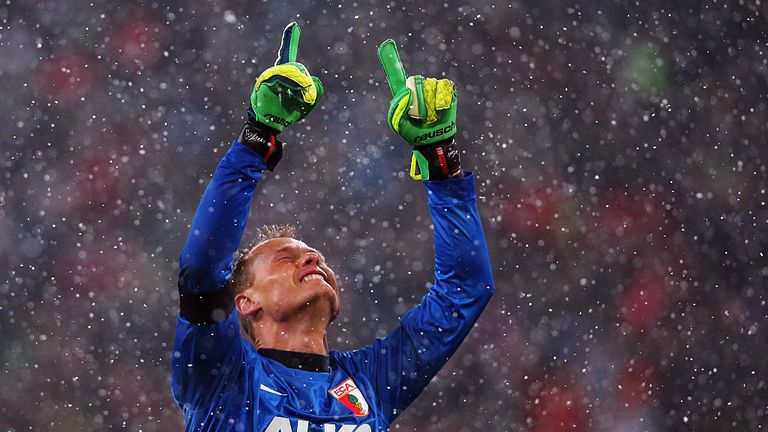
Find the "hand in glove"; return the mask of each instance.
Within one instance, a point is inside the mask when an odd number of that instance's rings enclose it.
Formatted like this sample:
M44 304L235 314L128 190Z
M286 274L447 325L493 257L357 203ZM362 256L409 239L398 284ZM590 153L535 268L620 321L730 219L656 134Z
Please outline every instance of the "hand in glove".
M262 72L256 80L250 99L250 105L247 111L248 119L240 135L239 141L259 153L266 161L271 171L282 156L282 143L276 140L275 136L289 126L305 118L318 103L323 94L323 86L318 78L310 75L305 66L296 61L301 28L293 21L284 29L282 41L275 65Z
M442 179L461 175L460 160L453 138L456 133L456 120L457 98L452 81L445 79L425 78L419 75L407 77L400 59L395 42L391 39L386 41L379 47L378 52L393 98L389 106L388 119L389 126L413 147L410 174L414 180Z

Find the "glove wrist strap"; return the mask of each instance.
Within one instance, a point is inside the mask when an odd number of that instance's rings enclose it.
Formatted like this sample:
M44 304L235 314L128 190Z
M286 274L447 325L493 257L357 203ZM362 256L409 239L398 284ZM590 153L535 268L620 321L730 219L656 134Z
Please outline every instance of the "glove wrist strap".
M437 180L461 176L462 172L460 164L460 158L458 150L452 137L451 138L415 148L413 152L411 164L410 175L414 180Z
M255 119L249 117L248 121L244 125L238 137L238 141L261 156L266 163L269 171L274 171L274 169L282 157L283 149L283 143L276 138L277 130L254 120Z

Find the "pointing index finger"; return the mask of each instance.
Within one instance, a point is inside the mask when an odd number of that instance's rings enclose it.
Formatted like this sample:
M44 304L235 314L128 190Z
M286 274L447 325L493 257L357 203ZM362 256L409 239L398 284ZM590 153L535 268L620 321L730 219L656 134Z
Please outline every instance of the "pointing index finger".
M275 63L275 66L290 62L296 62L297 58L298 47L301 30L300 26L295 22L290 22L284 30L280 48L278 53L278 57Z
M398 53L396 44L393 39L388 39L379 46L378 51L378 55L384 69L385 73L393 97L401 90L406 88L406 74Z

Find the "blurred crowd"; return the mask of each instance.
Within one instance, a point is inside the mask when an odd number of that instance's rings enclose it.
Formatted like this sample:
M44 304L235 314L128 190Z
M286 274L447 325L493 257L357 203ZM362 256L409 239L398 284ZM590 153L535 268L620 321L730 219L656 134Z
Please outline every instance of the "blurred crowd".
M399 317L422 298L432 279L432 238L423 185L408 179L409 149L386 125L389 94L375 49L387 37L397 40L407 73L451 77L459 91L459 143L464 167L474 173L495 274L496 295L461 349L393 429L407 431L759 431L768 423L766 294L768 118L768 6L759 1L602 1L380 2L116 1L45 1L0 2L0 353L0 431L181 430L184 421L170 394L170 354L177 314L177 260L200 195L218 161L240 129L254 77L274 62L283 27L294 19L303 26L298 59L323 81L327 93L315 113L280 136L287 144L284 160L261 184L250 218L251 228L267 223L296 223L301 239L323 251L341 279L343 312L331 329L333 349L354 350L395 328Z

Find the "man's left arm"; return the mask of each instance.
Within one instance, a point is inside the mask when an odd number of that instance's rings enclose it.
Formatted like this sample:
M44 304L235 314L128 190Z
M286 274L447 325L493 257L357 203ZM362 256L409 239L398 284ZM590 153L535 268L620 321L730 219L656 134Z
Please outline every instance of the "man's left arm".
M494 292L494 281L483 229L477 208L473 173L465 173L464 177L458 177L424 182L428 197L429 208L434 227L435 263L435 281L421 302L401 318L401 324L387 336L360 350L343 354L370 377L374 386L379 409L390 423L413 402L454 353L469 333Z
M390 422L417 397L458 348L466 337L493 294L494 286L490 261L481 222L476 205L473 174L461 170L459 155L455 144L457 99L452 82L446 79L406 77L393 41L389 40L378 49L393 96L388 117L390 126L413 147L410 177L423 181L428 197L428 204L434 227L435 263L435 282L420 304L401 317L401 325L386 337L361 350L348 354L357 365L361 365L372 379L376 391L378 407Z
M379 354L377 370L387 371L385 382L380 383L393 390L382 399L392 405L388 408L395 416L412 402L446 363L469 333L494 292L493 276L484 234L475 200L474 175L468 173L464 177L424 182L428 197L429 208L434 227L435 261L435 281L421 303L402 317L400 327L387 337L374 343Z

